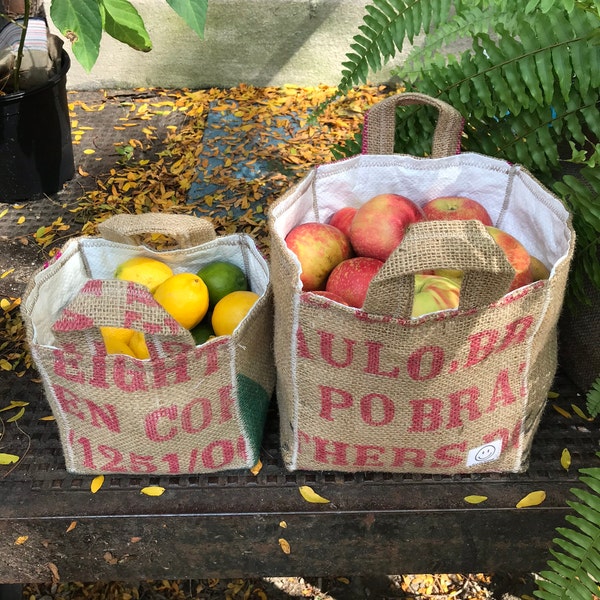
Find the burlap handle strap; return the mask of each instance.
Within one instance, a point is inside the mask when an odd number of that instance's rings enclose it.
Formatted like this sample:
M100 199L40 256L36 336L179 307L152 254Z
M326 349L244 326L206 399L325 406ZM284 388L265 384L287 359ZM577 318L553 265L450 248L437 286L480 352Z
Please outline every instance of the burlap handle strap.
M410 226L403 239L371 282L363 307L368 313L398 317L407 317L411 316L414 293L414 273L439 268L463 270L464 275L461 287L459 308L466 309L487 306L507 293L515 273L502 250L479 221L420 221Z
M69 341L80 347L92 338L101 339L98 327L121 327L139 330L150 336L157 336L186 345L194 346L195 344L189 331L177 323L153 298L148 290L143 286L134 282L116 279L102 280L93 279L87 281L79 292L63 310L51 329L63 348Z
M160 233L172 237L182 249L194 247L215 239L216 235L211 220L203 217L199 218L191 215L145 213L141 214L122 214L114 215L98 225L99 233L106 239L114 242L141 246L143 234Z
M364 118L363 141L363 154L394 154L394 146L396 111L397 106L414 105L429 105L435 107L439 113L437 122L433 137L431 157L436 158L454 155L459 153L464 120L462 116L455 108L443 101L421 93L401 93L387 98L379 102L369 109Z

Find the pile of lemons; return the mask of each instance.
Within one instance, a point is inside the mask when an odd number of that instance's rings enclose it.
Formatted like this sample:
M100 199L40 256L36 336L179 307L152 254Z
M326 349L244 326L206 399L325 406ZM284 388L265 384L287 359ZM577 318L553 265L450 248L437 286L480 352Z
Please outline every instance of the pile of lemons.
M231 335L258 299L258 294L248 290L248 280L243 270L235 264L225 261L214 261L204 266L196 273L188 272L176 273L165 263L152 257L136 256L125 261L116 268L114 275L117 279L132 281L146 286L154 298L181 326L189 330L198 345L215 336ZM130 329L111 327L100 327L108 354L125 354L141 359L150 358L143 332Z

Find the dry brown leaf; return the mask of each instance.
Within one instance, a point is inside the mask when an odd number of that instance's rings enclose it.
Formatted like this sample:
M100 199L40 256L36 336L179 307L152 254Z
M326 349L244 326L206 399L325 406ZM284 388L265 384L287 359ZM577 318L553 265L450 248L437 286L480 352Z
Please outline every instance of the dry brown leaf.
M60 577L59 572L57 567L54 563L50 562L49 562L45 564L49 569L51 573L53 583L59 583L60 581Z
M77 521L72 521L66 530L67 533L73 530L77 525Z
M278 542L282 551L286 554L290 554L291 553L291 549L290 545L287 540L283 538L279 538Z
M536 506L544 502L546 495L545 491L541 490L537 490L528 494L524 497L516 504L516 508L523 508L532 506Z
M142 538L138 536L135 536L130 539L131 544L132 543L136 543L140 542Z

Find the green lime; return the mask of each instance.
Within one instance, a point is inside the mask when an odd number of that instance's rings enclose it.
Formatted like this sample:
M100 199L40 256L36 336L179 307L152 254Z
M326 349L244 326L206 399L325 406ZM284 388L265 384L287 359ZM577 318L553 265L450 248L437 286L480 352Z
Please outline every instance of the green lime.
M209 318L205 318L197 325L192 329L190 331L196 344L200 345L206 342L211 336L215 336L215 334L211 324L211 320L209 316Z
M215 261L201 268L196 274L204 281L208 289L210 306L214 307L221 298L234 291L245 291L248 287L247 279L242 269L232 263L224 261Z

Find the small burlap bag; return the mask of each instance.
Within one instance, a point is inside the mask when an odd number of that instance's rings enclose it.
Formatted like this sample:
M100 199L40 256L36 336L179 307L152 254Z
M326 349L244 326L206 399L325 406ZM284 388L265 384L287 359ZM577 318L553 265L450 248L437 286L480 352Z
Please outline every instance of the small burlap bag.
M458 154L462 117L448 105L419 94L399 94L376 105L367 113L364 154L316 168L272 206L269 215L272 278L275 306L275 350L282 453L287 469L356 471L415 472L445 474L477 472L518 472L526 469L530 450L556 369L556 324L561 307L575 238L564 206L521 167L474 153ZM550 278L507 293L514 271L483 225L476 221L428 221L410 226L402 241L372 281L362 311L301 290L300 263L287 248L284 238L293 227L304 222L326 222L343 206L358 207L372 197L384 193L402 194L420 205L440 196L469 196L484 204L496 226L515 236L551 269ZM397 104L432 103L441 114L434 137L432 159L393 154L393 123ZM453 268L465 271L459 308L411 319L414 273L435 268Z
M164 474L201 473L252 467L258 460L267 408L273 391L275 376L272 353L272 296L268 266L250 237L240 233L217 238L210 221L182 215L118 215L100 225L102 237L82 237L69 240L57 261L36 273L23 298L22 310L33 359L41 375L47 399L58 424L67 470L76 473L145 473ZM170 265L174 272L195 271L215 259L233 262L243 269L253 290L261 297L231 336L218 336L197 347L190 332L182 327L155 301L145 286L112 278L117 265L128 258L139 255L155 257ZM100 332L100 326L133 328L144 332L151 358L140 360L121 354L107 354ZM169 233L176 241L178 247L160 252L138 244L146 233Z

